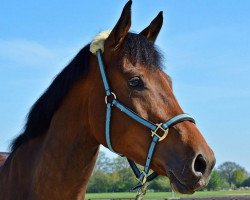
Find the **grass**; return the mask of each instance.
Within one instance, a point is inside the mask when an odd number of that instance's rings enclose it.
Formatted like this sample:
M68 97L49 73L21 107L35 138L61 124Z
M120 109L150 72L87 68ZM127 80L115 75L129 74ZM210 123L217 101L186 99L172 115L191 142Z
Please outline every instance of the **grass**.
M175 197L199 197L214 197L240 195L250 195L250 190L233 190L231 191L204 191L196 192L195 194L191 195L185 195L175 194ZM86 199L103 199L122 198L133 198L135 197L135 193L90 193L86 195ZM173 197L171 192L148 192L145 197L145 199L161 199Z

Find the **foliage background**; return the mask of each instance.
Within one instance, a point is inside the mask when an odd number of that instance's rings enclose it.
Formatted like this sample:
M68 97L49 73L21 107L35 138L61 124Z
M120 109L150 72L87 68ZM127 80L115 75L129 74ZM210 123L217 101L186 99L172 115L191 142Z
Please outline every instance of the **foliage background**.
M88 185L87 192L90 193L97 193L120 192L125 192L129 191L131 187L135 185L137 182L133 173L126 159L122 157L118 156L111 160L102 150L99 154L95 168L92 176ZM250 177L247 171L241 166L234 162L224 162L215 169L212 173L210 181L206 188L202 189L205 190L213 191L234 189L242 187L250 187ZM169 179L165 177L158 177L150 183L149 190L156 192L170 192L171 190Z

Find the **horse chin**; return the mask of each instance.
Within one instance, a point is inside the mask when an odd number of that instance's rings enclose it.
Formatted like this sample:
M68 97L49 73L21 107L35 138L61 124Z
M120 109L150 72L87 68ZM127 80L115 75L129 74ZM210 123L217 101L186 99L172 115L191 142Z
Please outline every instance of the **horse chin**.
M185 186L183 187L184 186L177 184L179 183L176 184L172 182L171 183L171 187L174 192L182 194L192 194L196 191L192 190L188 190Z
M168 176L172 190L178 193L185 194L192 194L196 191L192 188L187 187L184 183L183 183L170 171L169 170Z

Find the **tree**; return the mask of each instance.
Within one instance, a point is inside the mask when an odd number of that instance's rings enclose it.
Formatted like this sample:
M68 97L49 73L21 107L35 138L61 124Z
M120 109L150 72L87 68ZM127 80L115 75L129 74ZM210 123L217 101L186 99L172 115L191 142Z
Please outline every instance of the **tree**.
M110 192L111 184L110 178L108 174L101 171L98 171L94 172L88 184L87 191L88 192L92 193L105 192Z
M244 168L234 162L225 162L218 167L220 175L221 175L221 177L227 180L230 186L231 188L233 183L234 183L233 174L235 170L244 170Z
M241 170L235 170L233 173L232 180L234 184L238 187L240 187L244 180L247 179L247 172L243 169Z
M157 192L167 192L171 191L171 188L169 179L167 177L163 177L162 176L158 177L150 183L150 189L151 189Z
M247 178L247 179L243 181L242 186L245 187L250 187L250 177Z
M118 156L119 157L114 158L112 162L112 166L113 172L111 176L113 177L113 182L112 180L113 186L113 191L119 192L123 192L127 191L133 186L137 183L137 182L131 169L130 170L130 166L127 161L126 158Z
M117 157L113 159L112 164L112 171L118 171L124 169L129 169L130 167L130 166L126 158L125 157L117 156Z
M111 159L107 158L107 157L104 152L100 152L96 164L95 169L88 185L87 192L122 192L127 191L133 186L137 183L137 181L134 177L134 175L126 159L122 157L119 156L111 160Z
M107 157L105 153L101 151L100 151L98 155L98 156L95 167L94 172L97 171L107 172L111 172L112 171L111 164L111 159Z
M112 180L112 191L117 192L122 192L129 191L138 181L136 180L132 171L130 168L125 168L127 169L122 169L118 171L113 172L111 175L113 177Z
M212 173L210 180L207 187L208 190L217 190L221 189L222 181L223 183L222 177L221 177L219 172L217 171L219 170L214 170Z

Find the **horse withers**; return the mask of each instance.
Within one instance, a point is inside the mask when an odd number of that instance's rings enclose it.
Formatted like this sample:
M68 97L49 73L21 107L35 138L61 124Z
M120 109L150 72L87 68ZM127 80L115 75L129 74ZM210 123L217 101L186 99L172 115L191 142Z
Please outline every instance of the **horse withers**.
M9 155L9 153L4 152L0 152L0 167L4 164Z
M86 45L66 67L57 76L49 87L35 103L30 110L24 130L12 143L12 152L0 170L0 200L46 200L50 199L57 200L81 199L85 194L87 185L97 157L100 145L109 146L104 132L109 126L110 140L114 151L141 165L145 165L149 149L152 144L152 137L162 134L156 130L151 130L139 120L151 121L153 125L168 122L176 116L182 116L183 112L173 93L171 78L162 69L161 56L154 45L156 39L161 28L163 20L162 12L151 22L149 26L138 34L129 32L131 21L131 7L132 1L128 1L123 10L120 18L115 26L105 39L100 50L104 68L110 89L115 95L107 95L106 89L96 54L90 52L90 45ZM214 154L208 145L195 124L190 120L183 120L164 128L162 124L156 126L164 132L165 137L154 147L150 168L160 175L169 177L173 189L181 193L193 193L207 184L215 162ZM117 99L131 111L130 115L119 110L115 104ZM107 104L112 107L112 118L107 117L109 112L104 100L106 95ZM151 131L156 133L151 135Z

